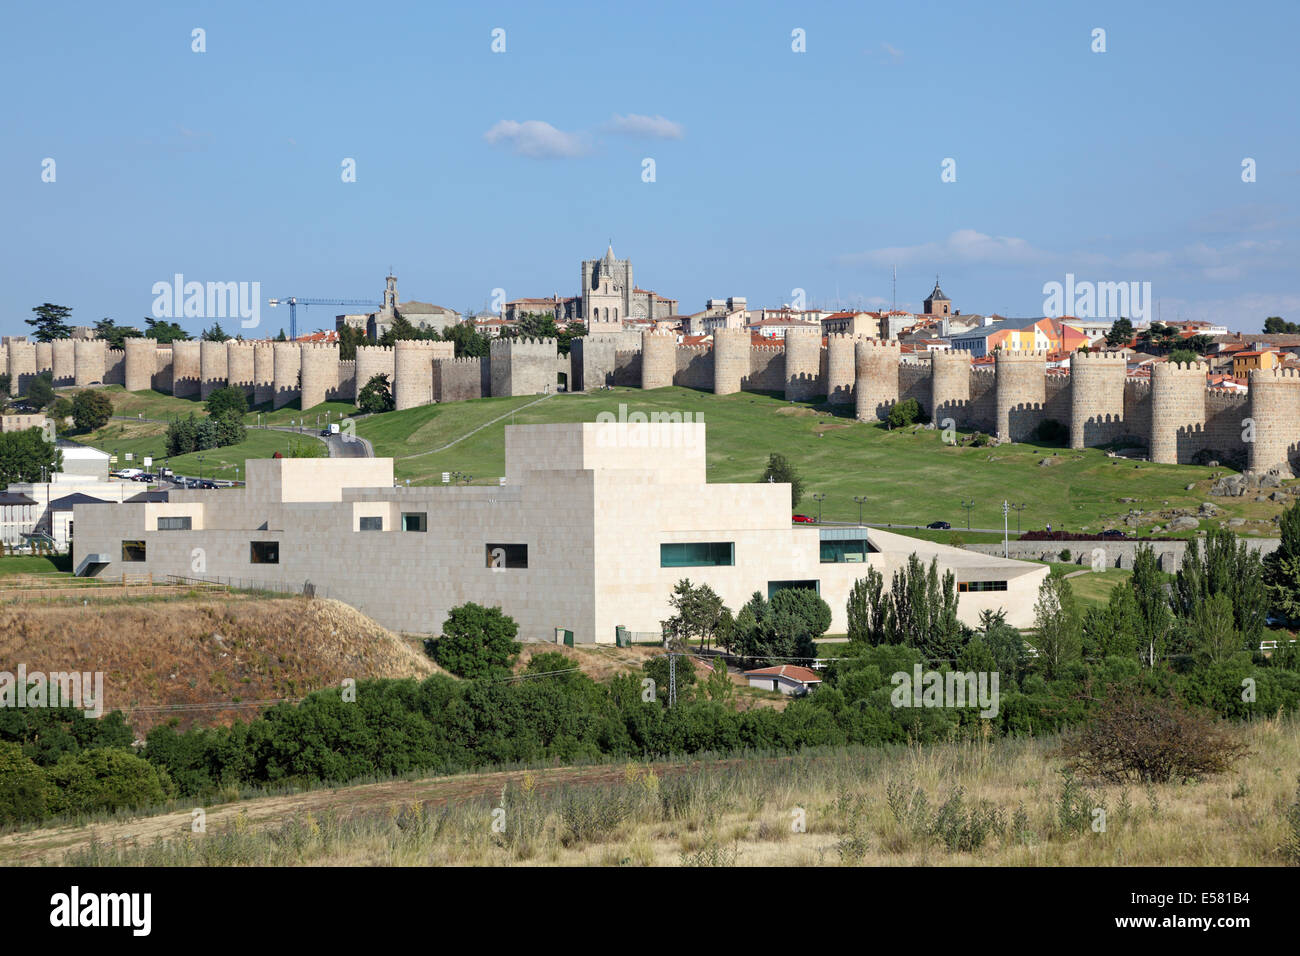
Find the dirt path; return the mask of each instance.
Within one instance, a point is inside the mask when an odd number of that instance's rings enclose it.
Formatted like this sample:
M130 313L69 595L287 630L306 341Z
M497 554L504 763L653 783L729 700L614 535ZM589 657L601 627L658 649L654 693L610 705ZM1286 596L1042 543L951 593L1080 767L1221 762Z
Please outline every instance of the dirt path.
M212 834L244 812L251 828L267 828L281 824L292 817L310 812L318 816L329 811L343 816L384 811L395 804L426 803L436 807L452 802L499 794L507 781L519 782L526 771L518 770L370 784L280 797L266 797L206 808L206 831ZM99 842L132 841L145 845L162 838L179 838L191 832L191 808L158 815L76 826L55 827L0 836L0 866L60 864L70 852L84 848L94 840ZM539 790L545 791L566 785L621 782L625 772L622 765L600 765L533 770ZM660 777L686 772L703 764L696 762L651 764ZM712 769L744 762L740 758L708 762Z

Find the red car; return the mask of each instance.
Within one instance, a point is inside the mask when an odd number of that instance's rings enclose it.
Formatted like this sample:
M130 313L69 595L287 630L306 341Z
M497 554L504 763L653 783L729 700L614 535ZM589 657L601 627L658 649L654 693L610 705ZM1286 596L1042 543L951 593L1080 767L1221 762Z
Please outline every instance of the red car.
M794 523L816 523L815 519L809 516L801 514L794 514L792 519Z

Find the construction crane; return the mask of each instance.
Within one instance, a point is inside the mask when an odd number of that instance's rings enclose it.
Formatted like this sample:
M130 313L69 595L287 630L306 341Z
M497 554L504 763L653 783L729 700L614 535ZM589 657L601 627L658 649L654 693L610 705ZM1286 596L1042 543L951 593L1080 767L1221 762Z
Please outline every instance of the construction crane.
M361 307L371 311L379 311L382 307L382 302L371 299L345 299L303 298L295 297L273 298L268 300L268 305L274 308L282 304L288 305L290 309L290 340L296 340L296 308L300 305L304 307L315 305L320 305L350 307Z

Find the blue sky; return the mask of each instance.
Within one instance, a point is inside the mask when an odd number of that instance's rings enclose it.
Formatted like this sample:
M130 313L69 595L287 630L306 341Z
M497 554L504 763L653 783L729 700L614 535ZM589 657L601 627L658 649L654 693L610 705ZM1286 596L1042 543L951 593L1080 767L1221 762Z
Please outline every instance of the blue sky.
M106 317L138 324L153 306L152 284L182 272L188 281L260 281L264 296L377 297L391 265L402 295L459 309L484 307L496 287L511 297L577 293L580 259L601 255L608 241L634 264L636 282L698 311L707 297L746 296L752 306L777 306L803 288L811 304L889 305L894 264L899 308L917 308L937 274L959 310L1041 315L1045 281L1150 281L1163 318L1203 318L1254 331L1270 313L1300 321L1300 144L1295 46L1300 3L605 3L464 5L363 3L61 4L10 5L0 35L0 77L7 91L1 155L0 333L24 334L31 307L47 300L71 306L78 325ZM299 315L306 329L333 325L330 308ZM273 335L288 315L263 309L264 331ZM191 52L193 28L206 30L206 53ZM1093 28L1106 30L1106 53L1091 52ZM341 182L343 159L356 160L356 183ZM1243 158L1256 160L1257 181L1242 183ZM956 160L957 182L940 181L945 158ZM492 53L492 29L505 29L505 53ZM55 159L56 181L41 182L43 159ZM805 31L806 53L792 52L792 30ZM643 159L655 160L656 181L642 182Z

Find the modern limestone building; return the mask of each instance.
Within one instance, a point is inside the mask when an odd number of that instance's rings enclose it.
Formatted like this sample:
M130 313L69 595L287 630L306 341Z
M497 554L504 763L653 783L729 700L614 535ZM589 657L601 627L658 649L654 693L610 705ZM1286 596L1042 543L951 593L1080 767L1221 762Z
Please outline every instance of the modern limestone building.
M572 630L578 643L614 643L617 627L658 634L674 584L683 577L709 584L736 610L754 593L792 586L815 587L833 609L832 632L844 632L848 591L870 563L888 579L912 552L956 573L961 619L974 624L981 609L1003 607L1013 625L1031 625L1033 603L1047 567L983 555L871 529L792 526L788 485L771 483L707 484L704 423L601 422L506 427L506 478L501 486L394 487L392 459L250 459L246 489L172 492L169 501L77 506L74 563L79 573L109 577L139 572L299 588L310 582L318 593L346 601L390 628L437 633L451 608L467 601L499 606L519 622L521 640L554 640L557 627Z

